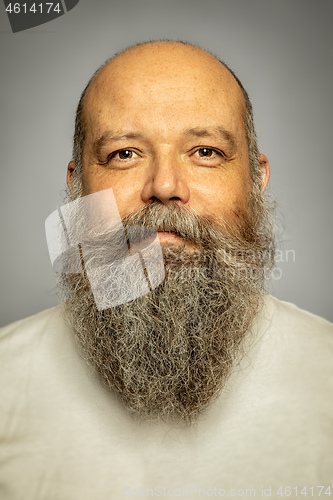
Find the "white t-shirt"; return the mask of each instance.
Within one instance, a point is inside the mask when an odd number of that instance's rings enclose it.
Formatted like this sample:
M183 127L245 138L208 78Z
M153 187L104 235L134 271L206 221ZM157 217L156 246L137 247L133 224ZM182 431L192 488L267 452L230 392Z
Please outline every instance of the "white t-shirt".
M123 498L185 498L270 497L274 499L328 498L333 493L333 325L325 320L303 311L292 305L267 296L263 310L256 322L252 346L230 379L222 394L196 424L188 428L135 422L115 397L102 386L96 373L79 357L71 331L64 322L62 305L0 329L0 445L1 449L0 500L119 500Z

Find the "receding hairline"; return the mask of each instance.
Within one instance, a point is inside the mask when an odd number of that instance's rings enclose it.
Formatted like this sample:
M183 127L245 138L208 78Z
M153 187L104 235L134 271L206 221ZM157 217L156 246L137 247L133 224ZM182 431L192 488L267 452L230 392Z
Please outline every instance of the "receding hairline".
M88 91L92 86L95 81L108 67L125 57L125 58L132 53L139 59L147 50L151 52L159 52L159 48L169 48L169 52L172 56L172 49L184 49L184 51L188 51L188 50L208 58L210 60L218 63L230 76L230 74L239 86L239 82L232 71L224 62L220 60L213 54L207 50L195 45L186 42L176 41L166 41L156 41L140 43L129 47L123 50L118 52L108 59L98 68L89 81L86 87L85 91Z
M114 61L132 51L138 51L138 55L140 55L140 48L144 49L145 46L158 47L158 45L165 46L169 45L171 47L183 46L193 50L193 52L198 51L205 54L219 63L232 77L240 90L242 97L243 114L245 115L246 111L246 100L247 94L243 86L238 78L226 63L216 57L214 54L207 50L188 42L167 40L159 40L155 41L144 42L129 46L125 49L118 52L108 59L97 69L88 82L81 96L79 105L81 109L81 118L84 122L85 107L86 109L85 103L88 92L91 91L94 84L97 79L107 68Z

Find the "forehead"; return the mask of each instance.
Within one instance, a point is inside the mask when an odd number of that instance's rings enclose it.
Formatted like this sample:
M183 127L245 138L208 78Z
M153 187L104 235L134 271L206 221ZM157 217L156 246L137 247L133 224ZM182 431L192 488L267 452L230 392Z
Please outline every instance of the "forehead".
M162 46L135 48L124 53L109 62L97 75L87 92L84 103L84 119L87 135L94 136L103 132L106 127L121 128L125 122L128 127L140 127L144 126L159 127L160 131L180 127L218 125L217 120L236 133L242 134L245 108L243 96L238 84L230 72L215 58L201 49L192 47Z

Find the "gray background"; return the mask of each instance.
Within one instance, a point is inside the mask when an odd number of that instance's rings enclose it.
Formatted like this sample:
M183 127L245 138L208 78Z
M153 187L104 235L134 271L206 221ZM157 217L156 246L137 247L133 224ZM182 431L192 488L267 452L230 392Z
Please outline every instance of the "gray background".
M277 198L284 227L282 249L295 251L296 260L278 264L282 271L282 279L273 281L272 294L333 321L331 248L333 243L332 230L332 80L333 72L332 55L333 39L331 23L333 8L332 1L276 0L125 0L118 1L80 0L79 4L67 14L51 22L13 35L2 2L0 7L1 107L1 256L0 269L1 275L0 326L58 303L53 274L49 261L44 232L44 220L59 204L65 184L66 167L71 155L71 145L75 108L81 91L95 69L109 56L133 43L162 38L180 39L201 45L225 60L242 80L252 99L261 151L269 157L271 168L271 187Z

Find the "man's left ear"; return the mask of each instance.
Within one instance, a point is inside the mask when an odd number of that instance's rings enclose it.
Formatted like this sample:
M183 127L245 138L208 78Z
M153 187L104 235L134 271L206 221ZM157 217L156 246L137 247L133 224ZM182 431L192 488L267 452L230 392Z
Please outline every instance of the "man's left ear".
M262 192L264 192L267 186L270 176L270 170L269 163L267 158L264 154L260 154L259 157L259 161L261 170L262 186Z

